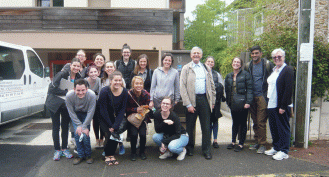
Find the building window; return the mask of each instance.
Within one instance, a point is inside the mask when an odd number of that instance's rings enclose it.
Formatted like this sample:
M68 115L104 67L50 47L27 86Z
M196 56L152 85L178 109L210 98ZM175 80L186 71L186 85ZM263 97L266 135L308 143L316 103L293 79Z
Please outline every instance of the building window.
M56 7L64 7L64 0L53 0L53 6Z
M64 7L64 0L37 0L37 6L40 7Z

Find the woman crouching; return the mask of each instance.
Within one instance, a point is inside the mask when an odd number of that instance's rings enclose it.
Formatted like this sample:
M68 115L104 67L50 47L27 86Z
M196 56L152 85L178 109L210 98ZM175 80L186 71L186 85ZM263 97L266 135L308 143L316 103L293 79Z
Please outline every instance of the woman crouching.
M153 139L156 144L160 147L160 150L163 154L158 157L161 159L165 159L172 156L173 153L178 154L177 160L182 160L185 158L186 152L185 146L188 144L189 138L184 127L181 125L179 117L175 113L170 110L173 104L173 100L169 97L164 97L161 103L161 110L157 111L154 115L154 125L156 133L153 135Z

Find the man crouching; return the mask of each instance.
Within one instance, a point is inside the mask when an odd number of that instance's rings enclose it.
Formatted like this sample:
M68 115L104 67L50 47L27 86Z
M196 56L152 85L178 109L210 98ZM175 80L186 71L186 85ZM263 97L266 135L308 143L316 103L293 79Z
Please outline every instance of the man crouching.
M90 128L90 123L94 115L95 110L96 106L96 96L94 92L88 88L88 82L83 79L79 79L74 81L74 90L69 91L66 95L66 104L70 117L72 121L75 133L75 139L77 147L78 155L79 156L74 159L73 164L76 165L80 163L84 160L89 164L93 163L93 159L91 157L91 148L89 132Z

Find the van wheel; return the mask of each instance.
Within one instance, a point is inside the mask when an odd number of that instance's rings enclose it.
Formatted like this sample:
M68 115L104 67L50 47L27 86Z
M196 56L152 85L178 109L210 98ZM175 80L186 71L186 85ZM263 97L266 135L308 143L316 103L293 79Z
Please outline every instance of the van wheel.
M44 106L44 110L42 112L42 116L45 118L50 118L50 113L48 109L47 110L46 106Z

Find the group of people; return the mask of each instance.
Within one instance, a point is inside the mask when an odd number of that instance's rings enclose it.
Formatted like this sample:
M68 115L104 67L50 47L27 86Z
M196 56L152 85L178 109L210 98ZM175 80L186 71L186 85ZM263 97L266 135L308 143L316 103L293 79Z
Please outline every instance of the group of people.
M285 52L281 49L275 49L271 54L274 64L266 59L262 58L262 52L260 46L255 46L250 49L252 61L246 64L244 71L242 68L243 62L240 58L236 57L232 60L232 64L233 72L228 74L225 79L225 85L226 99L227 103L230 108L233 121L232 132L232 143L227 146L227 149L233 149L237 152L243 150L246 137L247 127L247 121L248 111L250 112L253 123L254 137L257 142L248 148L255 151L256 149L258 154L262 154L271 155L274 160L281 160L289 158L288 152L290 145L290 126L289 121L291 110L294 72L292 68L285 63ZM266 136L266 129L267 117L269 120L270 130L273 141L272 142L273 147L269 150L266 150L267 137ZM236 143L236 135L240 133L239 144Z
M105 56L100 53L94 54L92 65L85 65L86 53L80 49L74 59L55 75L49 87L46 105L51 114L53 125L53 138L55 151L53 160L59 161L61 156L68 158L74 157L68 149L68 134L71 124L71 131L75 141L78 156L73 160L73 164L78 164L85 160L90 164L94 162L91 156L90 127L92 119L96 142L96 148L104 148L105 163L110 166L119 164L114 155L118 145L120 156L125 153L122 131L127 130L127 138L130 142L131 148L130 160L136 161L138 156L143 160L148 159L145 152L147 125L154 118L155 133L152 140L159 146L160 159L165 159L177 153L177 160L183 160L186 154L193 157L195 141L194 135L196 120L199 116L202 133L202 153L206 159L212 159L211 150L211 136L213 132L213 148L220 148L217 141L218 127L218 118L222 117L220 110L221 102L226 101L231 110L233 122L232 129L232 142L227 148L240 152L243 148L247 129L246 125L248 109L251 113L254 124L255 138L258 143L250 147L259 150L256 152L265 154L284 159L288 158L289 142L290 135L289 126L288 106L291 102L292 88L292 71L284 62L284 52L281 48L272 52L273 61L276 65L272 73L273 63L261 58L262 53L260 47L252 47L251 52L252 60L246 72L242 68L242 60L236 57L232 61L233 72L227 75L224 82L219 72L214 71L215 59L210 56L206 58L205 64L201 63L202 55L202 49L198 47L192 48L190 56L192 61L183 67L180 74L172 65L174 61L173 54L165 53L161 59L161 66L153 71L149 68L149 60L146 54L140 55L135 62L131 57L131 49L126 43L121 50L122 58L114 62L105 60ZM186 114L186 130L173 110L174 106L179 102L181 97ZM265 151L267 111L268 110L271 131L273 139L273 146L271 150ZM240 128L241 137L238 146L235 141ZM65 80L73 84L71 89ZM137 144L139 144L139 152L137 156ZM61 138L58 136L61 128ZM225 89L226 99L223 94ZM139 124L134 122L139 119ZM60 138L62 142L62 148L60 144Z

